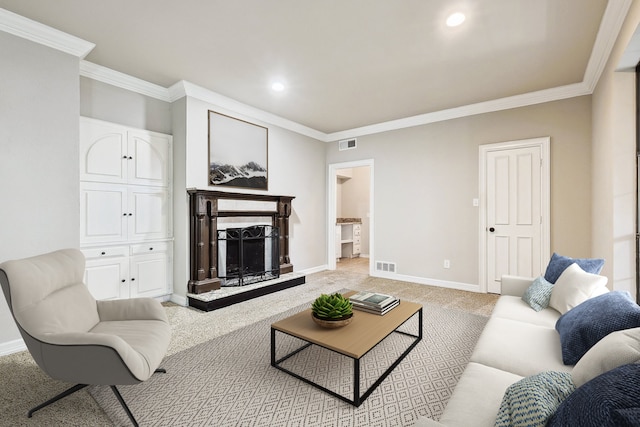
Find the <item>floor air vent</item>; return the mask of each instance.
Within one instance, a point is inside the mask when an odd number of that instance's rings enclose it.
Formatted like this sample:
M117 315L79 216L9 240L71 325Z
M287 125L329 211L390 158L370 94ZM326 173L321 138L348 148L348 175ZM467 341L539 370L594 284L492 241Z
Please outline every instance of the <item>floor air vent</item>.
M376 271L380 271L384 272L395 273L396 271L396 263L377 261L376 264Z
M357 140L358 139L354 138L353 139L343 140L339 141L339 151L341 151L351 149L355 149L357 146Z

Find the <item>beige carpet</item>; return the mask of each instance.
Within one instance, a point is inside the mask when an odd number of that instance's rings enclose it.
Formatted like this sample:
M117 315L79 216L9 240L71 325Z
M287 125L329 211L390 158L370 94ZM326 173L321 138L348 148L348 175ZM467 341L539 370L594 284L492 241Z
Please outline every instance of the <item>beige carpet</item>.
M447 308L486 316L490 314L497 298L493 295L479 294L369 277L363 271L360 259L352 263L341 263L338 270L318 273L307 276L307 284L222 309L207 313L171 304L165 304L173 329L173 336L168 356L179 352L290 309L312 299L319 294L337 291L344 288L363 290L373 289L397 295L401 298L431 304L438 307ZM109 426L113 424L99 406L86 391L81 391L38 412L30 420L25 416L29 409L67 388L68 384L52 380L41 372L26 351L0 358L0 425L15 426L43 426L60 425L83 426Z

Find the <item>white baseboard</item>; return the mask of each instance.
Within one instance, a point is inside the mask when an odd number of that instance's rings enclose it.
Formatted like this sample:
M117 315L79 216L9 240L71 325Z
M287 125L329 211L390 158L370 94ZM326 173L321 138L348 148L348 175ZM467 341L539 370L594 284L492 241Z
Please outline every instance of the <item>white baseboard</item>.
M175 293L171 295L169 300L174 303L186 307L188 304L188 300L186 296L179 295Z
M393 280L403 281L425 285L435 286L452 289L474 292L480 293L480 289L479 285L460 282L447 281L436 279L390 273L386 273L378 271L374 271L372 275L374 277L387 278Z
M323 271L328 270L328 266L329 265L326 264L318 266L302 270L299 270L298 272L306 275L309 274L317 273Z
M26 350L26 345L22 339L19 339L11 341L0 343L0 356L4 356Z

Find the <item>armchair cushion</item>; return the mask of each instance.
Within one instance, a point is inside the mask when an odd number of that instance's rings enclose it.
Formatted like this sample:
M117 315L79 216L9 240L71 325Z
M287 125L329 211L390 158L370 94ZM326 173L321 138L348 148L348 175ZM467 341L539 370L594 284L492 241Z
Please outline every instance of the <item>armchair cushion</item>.
M166 312L158 302L149 298L135 298L133 299L111 300L97 301L97 308L100 321L123 320L158 320L168 322Z

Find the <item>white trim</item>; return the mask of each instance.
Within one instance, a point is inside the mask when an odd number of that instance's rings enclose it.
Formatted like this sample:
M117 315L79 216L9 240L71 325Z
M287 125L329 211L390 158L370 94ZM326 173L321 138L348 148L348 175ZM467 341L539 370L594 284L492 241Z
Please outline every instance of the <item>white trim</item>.
M172 293L169 300L174 303L185 307L188 305L188 300L186 296L180 295L174 293Z
M75 56L81 59L85 57L94 49L95 44L32 20L4 9L0 8L0 30L31 41Z
M328 164L327 183L327 266L329 270L336 270L335 243L336 209L337 185L337 170L340 169L370 166L369 207L369 252L368 256L370 260L369 265L369 275L373 275L374 269L374 264L373 264L375 248L374 241L374 222L375 224L374 203L374 159Z
M329 141L334 141L395 130L412 127L486 113L510 109L591 94L584 82L564 86L483 102L400 119L333 133L326 135Z
M449 281L406 275L390 273L382 273L377 270L376 274L371 274L371 276L381 278L414 283L418 284L459 290L480 293L480 289L478 285L460 282Z
M488 289L486 277L486 265L487 261L486 244L487 235L486 230L486 208L487 204L486 197L486 159L488 152L530 147L540 147L542 163L541 168L541 214L542 218L541 237L541 256L543 261L550 258L550 239L551 233L550 196L550 137L540 137L529 139L504 142L500 143L486 144L479 146L479 226L478 230L479 236L479 292L487 293Z
M617 1L609 0L604 14L599 29L585 73L583 80L589 89L589 94L594 91L608 60L632 2L631 0L621 0Z
M632 2L631 0L609 0L607 4L582 82L444 110L327 134L284 118L242 103L185 81L178 82L169 88L164 88L95 64L81 62L81 73L85 76L168 102L172 102L184 96L192 96L196 98L285 129L325 142L329 142L449 120L462 117L522 107L580 96L592 94L609 57ZM94 48L96 45L0 8L0 30L83 58Z
M22 339L18 339L16 340L0 343L0 356L3 356L27 350L27 347Z
M327 264L317 266L295 272L300 273L306 275L317 273L328 270L328 268Z
M171 102L181 98L187 96L236 112L268 124L270 124L322 141L326 140L326 134L292 121L240 102L220 94L194 84L183 80L173 85L168 89Z
M163 87L111 69L82 59L80 62L80 75L89 78L134 92L167 102L171 101L169 90Z

